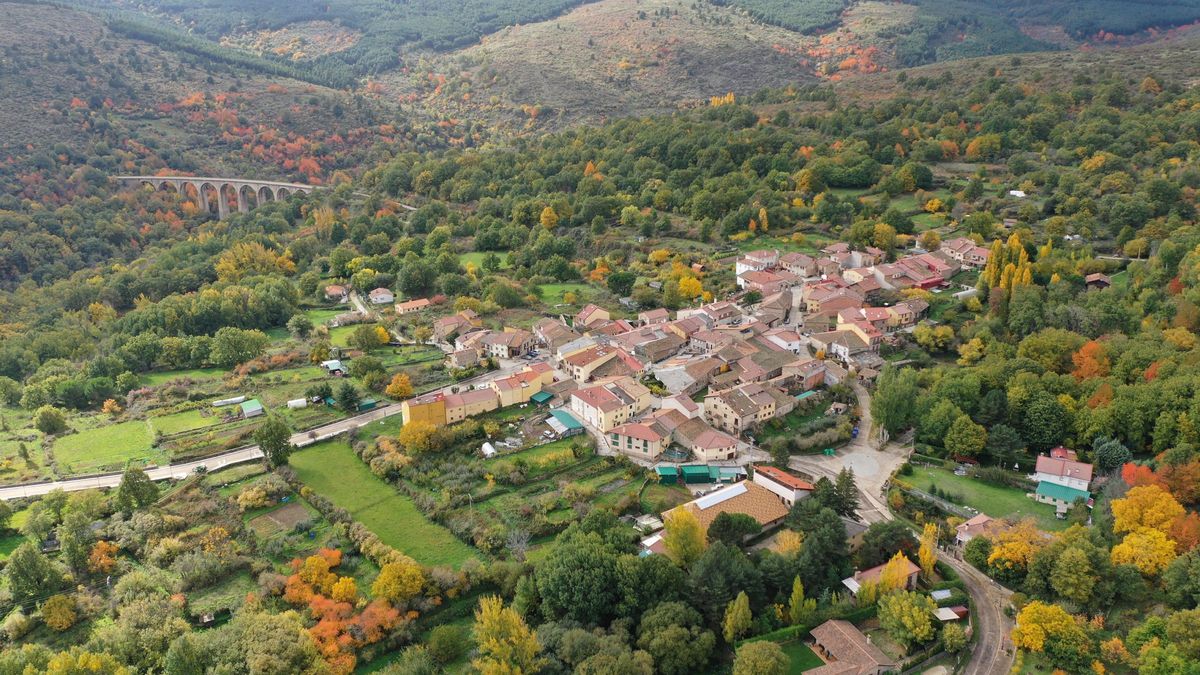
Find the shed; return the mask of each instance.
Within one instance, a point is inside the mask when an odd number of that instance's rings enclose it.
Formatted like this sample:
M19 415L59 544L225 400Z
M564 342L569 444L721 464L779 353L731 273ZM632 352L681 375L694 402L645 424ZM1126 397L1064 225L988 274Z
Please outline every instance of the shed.
M490 458L495 456L497 452L496 448L489 442L484 442L481 448L482 455L486 458Z
M703 483L709 483L713 480L707 465L687 465L680 467L684 482L688 484Z
M214 401L212 404L213 407L221 407L231 405L239 404L246 400L246 396L240 396Z
M565 410L554 410L550 412L552 418L558 421L565 429L560 435L565 436L577 435L584 432L584 427L578 420Z
M534 404L541 405L545 405L555 397L551 392L541 391L532 395L530 399Z
M746 478L746 473L745 468L737 467L708 466L708 469L711 482L733 482Z
M935 616L938 620L943 622L952 621L956 621L961 618L953 608L938 608L935 612Z
M309 402L306 398L301 398L299 399L291 400L287 402L287 407L290 409L298 409L307 407Z
M677 466L660 466L655 469L659 482L665 485L673 485L677 483L679 478L679 471Z
M327 360L321 363L321 366L326 369L327 372L331 374L338 373L344 373L346 369L339 359L331 359L331 360Z
M357 410L360 411L368 411L374 409L378 405L378 401L372 398L362 399L358 405Z
M256 399L251 399L241 403L240 407L243 418L249 418L259 416L265 413L262 404Z

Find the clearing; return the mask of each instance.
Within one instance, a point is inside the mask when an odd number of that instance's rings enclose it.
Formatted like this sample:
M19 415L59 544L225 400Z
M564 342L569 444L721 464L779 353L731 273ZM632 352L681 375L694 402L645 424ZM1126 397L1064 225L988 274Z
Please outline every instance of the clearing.
M296 524L313 518L313 514L301 503L291 502L280 506L253 518L248 522L248 526L260 537L267 538L280 532L290 531Z
M433 566L442 565L459 566L468 559L478 555L474 549L459 540L447 529L427 519L411 500L371 473L347 443L339 441L318 444L295 453L290 460L291 465L306 484L341 507L378 536L383 542L412 557L422 564Z
M65 475L93 472L108 469L120 469L129 461L139 461L151 463L166 461L164 453L152 447L153 437L148 423L141 419L80 430L76 433L64 436L54 441L53 452L61 473Z
M998 486L964 476L959 476L950 471L938 468L914 467L914 472L909 481L915 489L927 491L930 485L936 485L939 490L955 495L961 499L950 500L976 509L994 518L1034 518L1042 529L1053 531L1065 529L1069 523L1056 517L1054 507L1036 502L1025 496L1025 492L1015 488Z

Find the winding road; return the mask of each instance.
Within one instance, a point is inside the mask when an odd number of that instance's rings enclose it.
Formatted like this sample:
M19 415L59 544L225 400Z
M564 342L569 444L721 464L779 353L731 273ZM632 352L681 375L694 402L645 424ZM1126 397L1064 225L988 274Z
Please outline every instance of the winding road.
M817 477L824 475L832 479L842 467L854 468L860 496L859 515L867 524L895 519L884 501L884 485L895 470L907 457L907 449L891 442L878 450L872 445L876 438L870 413L870 392L855 381L852 385L860 406L859 437L840 449L837 457L811 456L794 456L789 464L793 468ZM957 572L964 584L972 602L975 639L971 657L962 670L963 675L1006 675L1011 669L1015 652L1009 637L1013 623L1002 611L1011 593L979 571L945 551L938 551L939 559Z

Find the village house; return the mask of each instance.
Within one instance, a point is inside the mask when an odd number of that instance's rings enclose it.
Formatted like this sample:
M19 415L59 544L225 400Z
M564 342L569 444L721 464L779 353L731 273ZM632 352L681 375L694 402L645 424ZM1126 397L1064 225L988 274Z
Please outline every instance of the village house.
M483 338L483 345L489 355L497 358L512 359L518 358L530 352L534 345L534 338L533 334L522 329L507 328L502 332L491 332Z
M808 497L815 488L813 484L773 466L764 464L753 466L753 481L775 494L790 508L798 501Z
M811 630L817 653L827 663L816 668L805 671L805 675L879 675L894 671L899 667L899 663L887 656L850 622L837 619L831 619Z
M959 546L964 546L975 537L986 534L989 530L993 528L995 521L985 513L981 513L956 526L956 532L955 541Z
M989 249L976 245L974 241L965 237L959 237L942 242L939 250L965 266L976 268L981 268L986 264L990 255Z
M735 264L735 275L739 277L744 273L754 271L761 271L773 268L778 265L780 258L778 251L774 250L757 250L749 252L738 258Z
M765 339L794 354L800 355L806 351L804 342L800 335L794 329L785 327L771 329L764 334Z
M707 463L711 462L732 460L737 456L738 442L736 438L712 427L703 419L698 417L684 420L672 430L673 440L682 447L690 452L696 460ZM676 415L676 410L670 412Z
M819 359L805 358L785 365L781 376L792 383L793 390L811 391L824 383L827 368L827 364Z
M545 318L538 321L534 326L533 331L538 340L553 352L564 345L580 338L580 334L560 321L552 318Z
M871 350L871 346L852 330L836 330L828 332L813 334L810 338L810 346L819 353L824 352L826 358L836 359L848 364L854 356Z
M810 256L797 252L785 253L780 257L779 262L780 267L800 277L805 278L817 276L817 271L816 260Z
M348 289L344 286L340 285L327 285L324 290L324 295L327 300L335 301L340 303L348 301L349 293Z
M447 357L447 363L448 367L459 369L463 369L472 367L478 364L479 360L477 351L473 349L462 349L451 352Z
M737 287L750 291L756 291L765 296L776 293L796 285L799 279L794 274L784 271L777 272L767 271L749 271L737 276Z
M674 410L678 412L688 419L697 418L702 416L702 411L699 405L689 397L682 395L677 395L661 398L660 410Z
M649 389L629 377L621 377L580 389L571 394L570 409L587 423L603 432L607 432L616 427L632 419L650 406L651 398Z
M373 304L391 304L395 302L395 298L393 292L385 288L377 288L372 290L368 294L368 300Z
M614 367L606 369L610 375L625 375L631 377L640 377L645 372L645 364L623 349L607 344L598 344L564 356L561 365L577 383L583 384L595 377L604 376L599 371L609 363L614 363Z
M611 314L606 310L594 304L588 304L579 311L576 315L573 323L576 330L582 329L586 329L601 323L611 321Z
M500 400L492 389L477 389L455 394L449 394L444 397L445 405L446 424L453 424L464 420L470 417L494 410L501 406Z
M419 298L413 300L397 303L395 305L395 310L396 314L401 316L422 311L428 309L432 304L430 300L426 298Z
M401 403L401 412L403 425L408 425L414 422L425 422L440 427L445 425L447 419L445 395L439 391L409 399Z
M1097 272L1097 273L1088 274L1085 278L1085 286L1089 289L1096 289L1101 290L1110 287L1112 284L1111 278L1105 274Z
M750 428L756 427L778 415L780 409L794 410L795 400L774 387L756 382L751 382L717 393L711 393L704 398L705 419L715 427L736 435Z
M474 311L467 309L452 315L438 319L434 322L433 331L435 337L438 341L445 342L470 329L482 326L482 321Z
M534 395L539 393L548 385L554 382L554 369L546 363L534 363L527 366L520 372L501 378L497 378L489 383L489 387L499 399L501 408L528 402Z
M878 583L886 563L862 571L857 571L850 577L842 580L843 585L849 589L852 594L856 596L863 585L869 583ZM904 557L905 569L905 590L912 590L916 585L921 568L906 557Z
M668 310L664 308L658 308L638 313L638 321L644 326L668 323L670 319L670 315Z
M611 449L642 459L655 460L671 443L671 434L659 423L654 421L626 423L613 428L608 433L606 437Z
M1093 472L1093 465L1076 461L1074 452L1061 448L1056 448L1050 456L1043 455L1038 457L1033 478L1038 482L1033 498L1039 502L1054 505L1058 514L1064 513L1077 501L1090 502L1089 487Z

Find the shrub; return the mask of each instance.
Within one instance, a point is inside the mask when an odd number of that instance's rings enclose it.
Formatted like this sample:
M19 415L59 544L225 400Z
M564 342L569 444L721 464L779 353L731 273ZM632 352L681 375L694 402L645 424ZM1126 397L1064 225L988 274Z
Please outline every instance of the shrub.
M430 655L438 664L445 665L453 662L462 656L466 647L466 637L463 630L456 626L444 625L433 628L426 643Z

